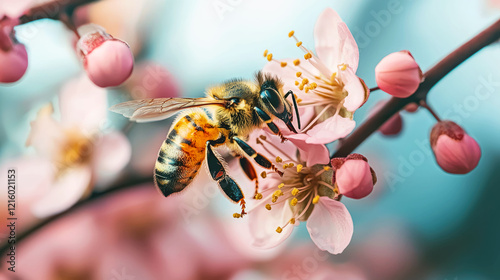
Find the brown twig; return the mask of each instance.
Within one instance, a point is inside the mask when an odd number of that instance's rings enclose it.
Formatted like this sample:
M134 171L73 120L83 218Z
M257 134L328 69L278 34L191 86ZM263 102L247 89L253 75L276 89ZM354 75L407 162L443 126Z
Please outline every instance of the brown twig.
M62 15L67 15L70 17L72 16L73 12L77 7L92 3L99 0L55 0L36 6L32 7L23 13L19 18L20 24L23 24L42 19L49 19L60 20Z

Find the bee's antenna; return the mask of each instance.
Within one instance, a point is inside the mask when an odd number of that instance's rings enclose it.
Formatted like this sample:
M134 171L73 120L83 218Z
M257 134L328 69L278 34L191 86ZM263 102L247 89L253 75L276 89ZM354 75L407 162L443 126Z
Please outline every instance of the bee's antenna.
M292 90L289 90L285 95L285 100L289 94L290 95L292 96L293 103L295 110L295 111L297 118L297 122L299 130L301 129L300 117L299 114L298 109L298 105L296 101L295 95L294 95Z

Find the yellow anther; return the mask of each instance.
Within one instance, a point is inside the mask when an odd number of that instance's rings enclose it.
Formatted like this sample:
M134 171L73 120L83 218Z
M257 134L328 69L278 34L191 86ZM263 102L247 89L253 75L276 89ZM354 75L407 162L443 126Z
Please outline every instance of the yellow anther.
M266 140L268 138L266 136L262 135L258 136L263 140Z
M276 203L276 202L278 198L277 196L273 196L272 198L272 202L275 203Z
M291 218L289 222L291 223L289 224L295 224L295 218Z
M283 195L283 192L280 190L276 190L273 194L273 195L278 197L279 196Z
M271 210L272 209L270 204L266 204L265 207L267 210Z
M298 202L298 199L297 198L293 198L290 202L291 207L292 206L296 206Z
M234 213L233 216L235 218L240 218L241 216L242 215L238 213Z
M277 233L281 233L282 232L282 228L281 227L277 227L276 231Z
M312 54L311 53L307 53L304 55L304 59L307 59L305 60L312 58Z
M293 30L289 32L288 37L292 37L294 35L294 31Z
M267 176L267 175L266 171L264 171L260 174L262 178L266 178Z
M332 168L329 166L325 166L322 168L326 171L330 170Z
M286 67L287 66L287 62L281 62L280 65L281 63L281 67Z
M306 78L304 78L302 82L305 84L308 84L309 82L310 81Z
M319 201L320 197L321 196L317 195L313 198L312 202L313 204L317 204Z
M264 57L267 57L268 53L268 50L266 49L263 54Z
M305 93L309 93L308 92L310 89L310 87L308 86L306 87L305 88Z
M271 61L273 56L272 53L268 53L270 54L267 54L267 60L270 61Z
M293 62L295 66L298 66L300 64L300 60L299 59L295 59Z
M279 163L283 162L282 161L282 160L278 155L276 158L276 162Z
M279 190L280 189L284 187L284 183L282 183L278 185Z
M301 77L302 73L303 72L296 72L296 76L299 77Z
M343 71L345 71L347 67L347 65L346 64L342 64L340 69Z
M301 172L302 168L303 170L303 165L302 164L298 164L296 168L297 170L297 172ZM297 101L298 103L298 100Z
M295 101L297 101L297 103L303 102L301 101L303 100L299 98ZM306 92L307 92L307 91L306 90Z
M299 90L303 90L304 89L304 85L301 84L297 87L299 87Z
M313 89L317 88L317 84L314 82L313 81L310 85L311 88Z
M293 189L292 189L291 193L294 197L295 196L299 193L299 190L296 188L295 188Z
M299 84L299 82L297 81L295 81L295 85L298 86Z
M288 167L288 164L284 164L283 167L285 169L289 168Z
M289 162L288 167L293 167L294 165L294 163L290 163Z
M337 72L333 72L335 73L332 73L331 80L334 80L336 78L337 74Z
M255 197L254 198L258 200L262 199L263 197L264 196L260 193L255 194Z
M302 45L302 42L300 41L296 43L296 46L299 47Z

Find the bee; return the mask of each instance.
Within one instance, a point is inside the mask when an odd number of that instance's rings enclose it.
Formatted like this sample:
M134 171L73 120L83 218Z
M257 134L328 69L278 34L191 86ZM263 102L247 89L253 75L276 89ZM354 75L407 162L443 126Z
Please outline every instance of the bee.
M222 84L208 88L204 98L165 98L134 100L115 105L110 110L121 114L133 121L140 122L156 121L166 119L183 110L189 109L175 119L167 135L166 140L162 143L155 166L154 175L154 181L155 185L165 197L184 190L196 176L205 158L209 174L217 183L228 198L241 206L241 213L236 213L232 216L238 218L246 214L244 195L237 183L227 173L224 160L213 148L224 145L228 148L237 156L245 173L256 185L254 199L258 194L258 181L256 172L249 159L250 158L263 168L275 170L280 175L284 174L275 167L271 161L255 151L246 141L251 132L266 125L275 134L285 140L279 129L273 121L277 118L284 122L290 131L297 133L292 123L293 119L292 105L287 99L288 95L292 97L294 110L297 116L297 124L300 130L300 120L298 116L297 102L292 91L283 94L281 81L276 77L258 72L255 81L246 81L238 79L228 81Z

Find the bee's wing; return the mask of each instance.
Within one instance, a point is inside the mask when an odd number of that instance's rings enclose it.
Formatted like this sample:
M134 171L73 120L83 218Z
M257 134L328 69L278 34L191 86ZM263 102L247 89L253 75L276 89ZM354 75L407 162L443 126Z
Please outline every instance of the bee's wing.
M205 98L158 98L152 99L134 100L125 102L115 105L110 108L111 111L121 114L133 121L142 122L149 122L161 120L168 118L185 109L210 105L216 105L223 106L225 102L224 100L217 100Z

